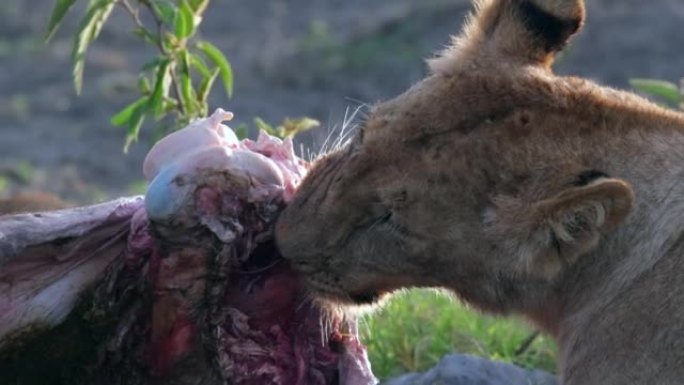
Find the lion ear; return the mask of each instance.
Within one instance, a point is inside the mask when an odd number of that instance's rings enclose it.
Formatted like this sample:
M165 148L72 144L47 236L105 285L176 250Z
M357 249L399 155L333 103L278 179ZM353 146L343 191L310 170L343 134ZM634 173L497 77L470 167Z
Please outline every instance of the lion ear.
M493 225L498 235L503 238L509 252L517 254L523 268L526 272L541 276L552 277L565 267L572 264L580 257L595 248L603 236L611 231L627 217L634 205L634 195L631 186L623 180L610 178L600 178L585 185L569 187L555 196L530 204L512 203L516 200L504 200L501 207L497 208L497 223Z
M448 71L448 66L455 66L475 60L481 64L487 62L498 63L539 64L550 68L555 54L563 49L570 39L583 25L585 14L583 0L475 0L475 14L471 15L462 33L454 39L454 44L443 53L442 57L433 60L430 65L435 72Z
M612 230L625 219L631 210L634 200L632 188L625 182L618 179L602 178L585 186L570 188L554 197L537 203L532 209L536 218L535 222L540 224L539 230L549 233L548 253L568 262L572 262L582 255L592 250L599 242L601 237Z

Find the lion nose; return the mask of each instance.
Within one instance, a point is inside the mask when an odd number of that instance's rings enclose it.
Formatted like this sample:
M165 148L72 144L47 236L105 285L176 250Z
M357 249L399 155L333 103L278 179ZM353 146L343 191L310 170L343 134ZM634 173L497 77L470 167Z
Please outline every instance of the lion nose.
M276 222L274 234L276 246L283 257L290 260L300 260L304 258L314 257L320 254L326 249L330 229L325 229L315 225L318 221L314 218L306 217L300 214L296 208L292 207L287 207L281 214Z

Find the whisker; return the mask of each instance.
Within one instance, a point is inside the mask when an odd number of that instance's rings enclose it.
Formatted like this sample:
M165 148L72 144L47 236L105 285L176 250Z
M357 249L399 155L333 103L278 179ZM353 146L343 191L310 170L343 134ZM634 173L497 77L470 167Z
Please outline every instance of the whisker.
M326 151L327 146L332 137L333 134L336 129L337 128L333 126L333 128L328 130L327 136L326 137L319 150L319 154L324 154ZM327 126L330 127L330 124Z
M346 111L342 125L342 129L333 146L332 150L338 150L347 146L352 139L362 120L358 119L363 110L364 110L367 105L363 104L358 106L350 113L349 107Z
M344 97L345 100L363 107L369 107L370 105L368 102L358 99L351 97Z
M329 117L328 131L323 142L317 151L310 151L308 160L312 162L321 157L327 154L338 150L347 146L352 139L354 134L358 128L368 117L368 111L371 106L367 103L356 99L346 98L348 100L354 102L356 106L348 106L345 111L341 124L332 124Z
M295 312L297 312L301 310L304 306L312 302L314 300L313 299L309 292L306 292L304 296L296 308L295 307Z

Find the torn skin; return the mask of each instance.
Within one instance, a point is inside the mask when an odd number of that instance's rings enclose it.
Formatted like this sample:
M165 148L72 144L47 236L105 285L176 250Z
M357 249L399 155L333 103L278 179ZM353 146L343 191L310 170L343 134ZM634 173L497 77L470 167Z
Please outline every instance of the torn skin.
M354 319L328 311L309 299L297 276L277 252L272 239L272 225L306 171L308 165L293 154L291 140L282 141L262 134L256 142L235 140L231 130L220 122L230 114L220 111L159 142L145 160L145 173L151 184L145 199L124 199L96 206L39 214L12 216L0 220L0 250L6 251L0 262L0 348L0 372L9 383L100 384L321 384L364 385L375 383L363 348L357 338Z

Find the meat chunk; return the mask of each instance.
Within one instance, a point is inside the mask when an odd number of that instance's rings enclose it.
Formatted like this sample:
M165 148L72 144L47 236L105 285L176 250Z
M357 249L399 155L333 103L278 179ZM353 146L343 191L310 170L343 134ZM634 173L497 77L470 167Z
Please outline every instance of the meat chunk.
M292 151L292 142L261 134L257 141L238 141L228 127L220 123L231 115L221 110L162 140L149 152L143 170L150 183L146 197L124 198L99 205L51 212L0 217L0 370L4 383L39 384L333 384L362 385L375 383L364 349L357 338L355 318L326 308L308 297L299 280L275 248L271 230L276 217L289 200L309 166Z

